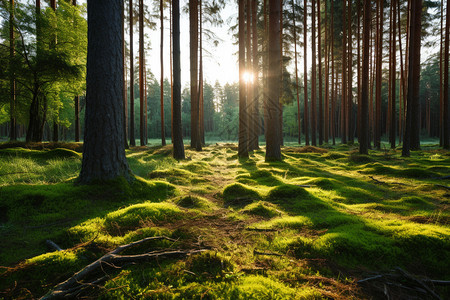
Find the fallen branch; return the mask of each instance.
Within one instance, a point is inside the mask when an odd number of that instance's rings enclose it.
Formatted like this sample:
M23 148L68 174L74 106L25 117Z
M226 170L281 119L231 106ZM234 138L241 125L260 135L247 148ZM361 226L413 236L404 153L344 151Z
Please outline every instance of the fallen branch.
M439 285L450 285L450 281L436 280L424 279L420 279L408 273L400 268L395 268L396 273L384 274L379 274L366 278L357 281L358 284L364 284L369 285L383 292L388 298L390 293L389 287L398 288L402 290L406 293L410 293L409 295L414 295L415 296L419 293L425 294L434 299L440 300L441 298L430 286ZM431 285L427 285L428 282ZM407 297L408 295L404 295Z
M273 256L277 256L281 257L285 255L283 255L278 253L270 252L262 252L255 249L253 252L254 255L262 255Z
M256 228L248 227L244 229L250 231L263 232L278 232L279 230L280 229L266 228Z
M41 300L46 299L57 299L62 298L74 292L75 292L89 284L81 281L98 269L102 267L103 264L108 265L122 265L128 263L134 263L153 259L182 257L197 253L208 251L204 249L198 250L178 250L162 252L160 251L131 255L118 255L128 249L145 243L152 240L166 240L176 242L176 240L162 236L150 237L128 244L120 246L101 257L81 270L65 281L59 284L50 292L41 298Z
M61 249L57 244L50 240L46 240L46 245L50 248L55 250L56 251L62 251L62 247Z
M441 185L439 184L435 184L435 186L443 188L450 190L450 186Z
M430 179L442 180L446 179L450 179L450 175L446 175L448 176L438 177L434 177Z
M423 282L420 280L412 276L402 269L398 267L395 269L400 272L402 275L415 282L433 296L434 299L440 300L441 298L430 288Z

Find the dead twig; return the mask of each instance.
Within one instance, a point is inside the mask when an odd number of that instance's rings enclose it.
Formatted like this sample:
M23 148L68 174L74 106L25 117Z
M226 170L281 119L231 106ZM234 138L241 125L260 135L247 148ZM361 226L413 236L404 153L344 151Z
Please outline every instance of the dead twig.
M270 252L262 252L255 249L253 252L254 255L261 255L272 256L276 256L281 257L285 255L283 255L278 253Z
M196 250L178 250L162 252L161 251L151 252L141 254L127 255L119 255L124 251L131 248L145 243L152 240L166 240L174 242L177 240L162 236L150 237L128 244L120 246L101 257L81 270L65 281L59 284L50 292L40 299L58 299L66 296L72 292L75 292L84 286L79 285L83 280L99 268L103 269L103 264L116 266L128 263L134 263L163 257L168 258L182 257L197 253L208 251L204 249Z

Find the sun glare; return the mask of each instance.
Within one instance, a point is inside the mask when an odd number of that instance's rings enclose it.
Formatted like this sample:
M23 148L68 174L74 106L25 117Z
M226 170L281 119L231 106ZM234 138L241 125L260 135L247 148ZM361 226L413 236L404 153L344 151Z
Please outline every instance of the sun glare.
M242 76L244 82L248 84L251 83L253 83L254 77L253 79L253 74L249 72L244 72Z

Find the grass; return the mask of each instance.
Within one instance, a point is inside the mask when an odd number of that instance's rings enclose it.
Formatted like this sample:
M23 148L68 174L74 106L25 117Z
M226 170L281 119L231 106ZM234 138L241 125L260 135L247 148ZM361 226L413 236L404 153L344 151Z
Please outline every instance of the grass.
M0 145L0 244L0 299L20 299L41 297L57 284L115 247L147 237L162 235L175 238L177 242L155 241L140 247L134 251L157 251L171 249L209 249L204 253L179 259L167 259L127 266L119 270L107 269L108 277L102 289L88 289L83 296L104 299L144 298L149 299L320 299L324 298L345 299L369 298L377 294L372 287L356 285L356 281L375 273L384 273L399 267L421 278L450 280L450 226L448 182L443 177L450 175L450 153L427 144L422 151L412 152L411 158L402 158L399 150L379 151L371 150L369 155L358 155L355 146L342 145L334 147L283 147L283 162L264 162L264 151L251 152L248 160L238 160L235 144L220 144L205 147L203 153L185 149L189 160L178 162L171 158L171 146L137 147L126 151L128 162L137 179L130 185L121 179L93 186L77 186L73 184L81 165L80 144L35 144L27 147L23 144ZM46 240L51 240L66 250L57 252L47 247ZM436 290L444 298L450 291L444 287Z

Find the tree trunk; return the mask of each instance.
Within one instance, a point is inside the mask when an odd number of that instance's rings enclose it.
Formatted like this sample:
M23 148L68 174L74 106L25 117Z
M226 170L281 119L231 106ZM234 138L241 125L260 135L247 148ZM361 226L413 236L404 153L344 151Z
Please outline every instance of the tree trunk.
M297 107L297 111L298 133L298 143L300 146L301 142L301 120L300 109L299 90L298 69L298 63L297 44L296 23L295 19L296 19L295 5L294 0L292 0L291 5L292 5L293 23L294 45L295 68L295 75L296 89Z
M376 92L375 107L376 105L375 114L375 140L374 138L375 146L379 150L381 147L381 134L382 130L381 115L381 99L382 77L382 55L383 43L382 39L383 35L383 0L377 0L377 41L376 46L377 50L376 75Z
M336 92L335 94L336 87L335 76L334 43L334 5L332 1L331 3L332 7L330 8L331 16L331 23L330 27L331 35L331 46L332 74L331 83L332 81L331 96L331 113L330 122L331 126L332 144L335 145L335 130L336 126L335 122L336 104L335 106L336 100Z
M316 147L316 131L317 127L316 114L316 104L317 90L316 81L317 77L316 70L316 15L316 0L312 0L312 17L311 24L312 22L311 33L312 34L311 41L312 60L311 85L311 144Z
M125 48L126 50L125 41L125 3L124 1L122 12L122 19L121 23L122 29L121 34L122 32L122 53L123 51L122 59L123 71L124 69L123 76L123 89L122 93L123 101L123 115L124 121L123 125L124 135L124 145L127 150L129 148L128 143L128 136L127 132L128 128L128 117L127 119L128 111L127 86L126 79L126 61ZM79 98L77 95L75 98L75 130L76 142L79 142ZM76 0L73 0L73 5L76 5ZM77 139L78 136L78 141Z
M199 112L199 133L200 144L205 146L205 141L204 112L204 100L203 85L204 81L203 68L203 26L203 15L202 0L199 0L199 90L198 94ZM202 151L201 147L198 151Z
M182 130L181 109L181 74L180 51L180 11L179 0L172 0L172 10L173 32L172 39L173 37L173 96L172 100L173 114L173 155L175 159L180 160L185 159Z
M246 89L246 85L244 81L245 65L245 6L246 0L239 0L239 13L238 17L239 25L238 23L239 31L239 127L238 156L241 158L248 158L247 121L247 116Z
M324 142L328 144L329 140L329 101L330 97L329 84L329 76L330 46L329 39L330 31L329 33L330 27L328 24L328 14L327 10L329 5L327 5L328 1L325 1L325 32L325 85L325 89L324 112Z
M396 115L396 27L397 23L396 12L396 5L395 0L391 1L391 32L390 37L391 35L390 49L391 53L390 62L391 63L390 68L390 105L391 103L390 112L390 128L389 132L391 148L395 150L396 142L396 119L395 121Z
M281 13L279 0L269 0L269 63L268 98L267 109L268 113L266 139L266 161L281 160L281 154L280 143L281 139L279 131L280 104L279 99L280 95L281 75L282 72L280 58L281 60L280 29L280 17Z
M10 0L10 30L10 137L10 141L14 141L17 140L16 112L16 84L13 63L14 58L15 54L15 33L13 23L14 25L14 15L15 5L14 0Z
M347 79L347 60L348 56L347 51L347 12L346 7L347 1L345 0L342 3L343 37L342 48L342 88L341 111L341 129L342 143L346 144L347 142L348 125L347 106L347 96L348 92Z
M407 104L406 127L403 142L402 156L410 157L410 150L420 150L420 144L419 133L420 129L419 91L420 71L421 24L422 4L422 0L411 1L410 12L410 21L409 25L410 31L408 73Z
M164 0L160 0L160 74L161 72L160 81L160 98L161 120L161 138L162 146L166 146L165 133L164 109L164 55L163 51L164 49L163 45L164 41Z
M353 57L352 48L352 9L351 11L352 4L351 0L348 0L347 26L348 26L347 30L348 56L348 80L347 85L348 83L347 94L347 133L348 143L353 144L354 142L353 104L352 84L353 74L352 70L353 66L353 62L352 57Z
M318 123L319 139L319 145L323 145L323 125L324 121L323 116L323 91L322 86L323 84L322 79L323 81L322 74L322 57L321 34L321 15L320 17L321 11L321 1L317 0L317 7L318 29L318 53L319 87L319 95L318 99L319 111L318 115L319 117Z
M360 125L361 127L361 119L360 121L361 113L361 83L362 85L361 78L361 24L361 0L357 0L357 99L358 97L357 103L358 107L357 112L357 131L358 143L361 143L360 138L361 131Z
M444 81L443 98L444 96L443 105L444 112L443 115L444 126L443 135L443 145L444 149L450 149L450 131L449 108L449 65L449 50L450 40L449 42L450 36L450 7L447 2L446 25L444 51Z
M360 154L368 154L369 138L368 114L369 94L369 76L363 75L361 79L361 105L360 128L360 146L359 150ZM364 10L363 23L363 46L362 69L362 74L369 74L369 47L371 19L371 5L370 1L364 1L364 5L363 12Z
M122 99L123 87L123 62L121 24L123 0L98 1L94 0L88 0L88 39L86 108L84 145L82 166L78 182L84 184L124 177L128 180L132 179L130 173L125 155L123 127L123 103Z
M134 82L135 84L134 75L134 54L133 47L134 43L133 34L133 0L129 0L129 10L130 16L129 14L130 25L129 23L130 29L130 128L129 126L130 144L132 146L136 146L135 135L135 107L134 102L135 98L134 93Z
M58 142L59 138L58 121L57 122L58 117L54 115L53 120L53 137L52 141L54 142ZM50 0L50 6L53 11L56 12L56 0ZM56 36L54 36L54 40L52 42L52 47L55 47L56 45Z
M144 111L145 109L145 105L144 100L145 102L144 85L144 39L144 0L139 0L139 74L140 110L140 145L143 146L145 145L145 115Z
M307 73L307 0L304 0L304 17L303 21L304 33L303 38L304 36L304 123L305 141L305 145L309 145L309 119L308 104Z
M199 112L198 89L198 28L198 0L189 0L189 5L190 43L190 68L191 108L191 147L197 150L201 150L201 143L198 135L199 131Z
M250 131L252 134L251 140L249 141L251 146L251 150L255 150L259 149L259 142L258 142L260 130L259 108L258 101L259 97L258 80L258 72L259 68L258 57L258 53L257 16L257 12L258 0L253 0L252 3L252 46L253 76L253 100L252 98L253 106L252 111L253 115L251 116L252 121L250 125Z

